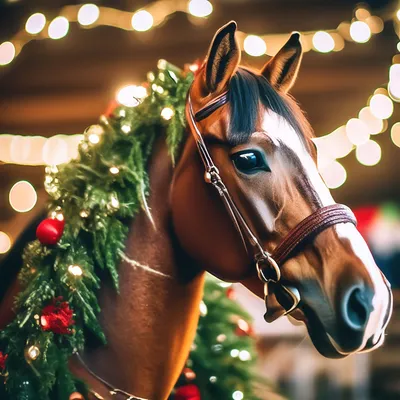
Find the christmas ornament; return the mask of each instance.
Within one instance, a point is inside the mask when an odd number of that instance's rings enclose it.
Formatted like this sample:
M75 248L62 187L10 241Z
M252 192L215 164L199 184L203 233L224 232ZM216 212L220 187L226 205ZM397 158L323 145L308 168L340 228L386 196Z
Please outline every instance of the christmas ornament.
M65 222L64 220L60 221L59 219L55 219L47 218L40 223L36 231L36 235L41 244L45 245L49 245L49 246L57 244L61 238L64 230Z
M244 320L243 319L239 319L237 322L237 325L235 330L235 334L238 336L250 336L253 334L253 330L251 326Z
M47 305L42 311L40 319L42 330L47 331L51 331L57 334L70 334L71 332L70 327L74 324L73 317L73 312L70 308L68 302L63 301L63 297L59 297L55 299L54 298L52 304Z
M40 354L40 350L37 346L33 345L25 349L25 358L26 358L28 362L36 360L39 356Z
M8 355L3 353L3 352L0 351L0 368L1 372L4 372L6 365L6 361L8 357Z
M227 294L228 299L233 300L235 300L236 296L236 294L234 289L231 285L230 287L228 287L226 291L226 296Z
M182 386L176 389L174 400L201 400L201 396L199 388L194 384L190 384L188 385Z
M84 400L84 396L81 394L77 392L72 393L69 397L69 400Z

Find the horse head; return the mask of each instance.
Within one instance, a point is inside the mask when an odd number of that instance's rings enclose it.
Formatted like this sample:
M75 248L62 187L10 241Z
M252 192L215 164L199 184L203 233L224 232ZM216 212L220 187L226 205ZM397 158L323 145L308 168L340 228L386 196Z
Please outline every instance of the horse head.
M383 343L385 329L390 318L392 307L392 296L389 284L376 265L367 245L355 226L351 212L336 204L330 192L319 175L316 163L317 152L312 140L312 131L303 114L288 92L295 82L302 56L300 34L294 33L278 53L259 72L240 66L240 48L235 36L236 22L230 22L217 32L212 42L206 59L196 75L188 96L187 113L191 135L187 141L176 169L171 196L174 229L182 246L200 267L225 280L242 282L255 293L265 297L267 309L265 319L270 322L289 311L292 317L305 323L311 338L318 351L327 357L340 358L353 353L375 349ZM276 263L272 256L280 246L287 257L280 256L280 263ZM260 261L268 263L268 272L264 274ZM293 242L288 251L288 240Z

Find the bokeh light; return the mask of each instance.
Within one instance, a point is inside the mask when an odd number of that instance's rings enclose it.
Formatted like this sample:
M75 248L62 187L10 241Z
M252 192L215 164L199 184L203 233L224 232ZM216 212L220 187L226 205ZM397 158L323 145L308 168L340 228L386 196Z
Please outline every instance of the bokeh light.
M116 98L119 103L127 107L135 107L140 104L140 100L147 96L147 91L145 87L141 86L131 85L127 85L118 90Z
M371 35L371 30L367 23L362 21L355 21L351 23L350 28L350 35L352 39L356 42L360 43L364 43L368 41L370 39Z
M100 10L98 6L94 4L85 4L79 9L77 18L79 23L84 26L86 26L91 25L97 21L100 15Z
M400 123L398 122L394 124L391 129L391 138L393 142L396 146L400 147Z
M381 119L374 116L371 111L370 107L366 107L362 108L359 113L359 119L363 121L367 124L369 134L373 135L381 133L384 127L384 121Z
M1 231L0 232L0 254L4 254L8 252L10 250L11 246L11 240L9 236L5 232Z
M190 14L197 17L201 17L203 18L208 16L212 13L213 9L213 7L211 3L207 0L190 0L188 4L188 10Z
M320 171L321 175L329 189L333 189L337 188L343 185L347 178L347 173L344 167L337 161L334 161L325 168Z
M323 53L327 53L332 51L335 47L335 42L333 38L328 32L323 31L319 31L314 34L312 39L313 47L318 51Z
M137 12L132 16L131 24L134 30L142 32L151 29L154 23L154 19L152 15L152 14L145 10L141 10Z
M372 96L370 100L370 108L371 112L376 118L385 119L389 118L392 114L394 109L394 106L392 100L387 96L385 94L377 93Z
M244 49L246 53L252 56L260 56L266 53L267 47L265 42L261 37L254 35L249 35L245 38L244 43Z
M15 183L10 190L9 195L9 201L11 206L15 211L20 212L27 212L31 210L35 205L37 201L37 194L33 186L27 181L20 181Z
M34 35L40 33L44 28L46 24L46 17L41 13L36 13L32 15L28 18L28 19L25 26L25 30L30 34Z
M16 50L14 44L8 41L4 42L0 45L0 65L6 65L10 63L14 58L16 54Z
M381 152L382 154L381 148L378 143L372 140L370 140L365 143L361 145L356 148L356 157L358 161L362 164L367 166L371 166L375 165L380 161L381 157Z
M166 120L170 120L174 115L175 114L174 110L170 107L166 107L162 109L161 114L162 118Z
M67 142L59 137L53 136L47 140L43 147L42 152L42 156L43 162L47 165L56 165L64 163L69 161L69 151Z
M69 22L66 17L59 16L54 19L50 24L48 30L48 34L50 38L55 40L60 39L66 36L69 30Z
M367 142L370 136L368 126L364 121L357 118L351 118L346 125L346 130L347 136L352 144L356 145L360 145Z

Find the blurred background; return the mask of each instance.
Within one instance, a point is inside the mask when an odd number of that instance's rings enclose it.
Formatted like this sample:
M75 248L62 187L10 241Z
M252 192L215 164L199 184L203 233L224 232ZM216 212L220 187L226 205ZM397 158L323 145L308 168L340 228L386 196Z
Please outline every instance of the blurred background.
M230 19L236 20L239 28L238 38L243 49L242 60L245 65L260 67L276 52L294 30L301 32L305 53L302 67L293 94L307 114L315 131L319 155L319 169L337 201L350 205L357 214L360 230L369 243L380 266L395 288L395 309L384 347L375 352L338 361L324 359L312 347L303 328L292 326L286 318L267 326L262 319L264 305L239 287L235 289L236 297L254 317L254 330L258 337L259 369L273 384L273 393L268 393L266 399L287 398L297 400L328 399L400 399L400 295L396 288L400 285L400 124L400 83L399 1L373 0L363 3L347 0L190 0L135 1L131 0L99 1L89 4L56 0L3 0L0 4L0 260L27 224L41 208L46 198L43 186L45 165L62 164L75 155L81 132L116 102L124 104L144 91L140 84L161 58L182 67L204 57L215 31Z

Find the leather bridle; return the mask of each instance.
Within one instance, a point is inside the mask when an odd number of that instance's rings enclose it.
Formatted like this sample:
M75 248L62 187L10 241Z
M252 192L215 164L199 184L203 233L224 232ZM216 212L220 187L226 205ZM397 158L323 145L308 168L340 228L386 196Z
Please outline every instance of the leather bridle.
M336 224L349 222L356 225L356 219L353 213L347 206L340 204L329 205L318 209L302 221L288 233L271 254L265 250L257 237L253 232L235 203L220 174L218 169L213 160L204 140L197 123L205 119L222 106L228 103L228 91L208 103L194 114L190 93L191 88L188 92L188 121L197 146L198 151L205 169L204 178L205 182L212 185L218 192L228 212L235 227L239 233L245 248L248 254L248 244L252 245L254 261L258 277L264 284L265 303L268 295L269 283L278 284L289 303L281 304L286 311L285 315L289 314L297 308L301 299L298 289L281 283L281 268L286 261L294 256L296 250L309 238Z

